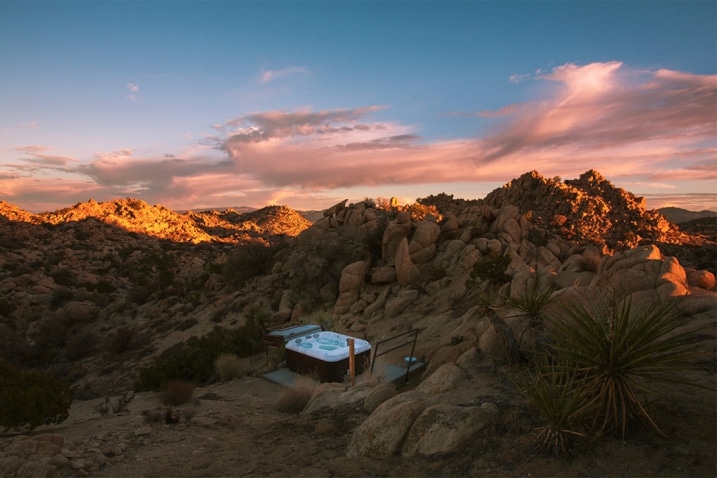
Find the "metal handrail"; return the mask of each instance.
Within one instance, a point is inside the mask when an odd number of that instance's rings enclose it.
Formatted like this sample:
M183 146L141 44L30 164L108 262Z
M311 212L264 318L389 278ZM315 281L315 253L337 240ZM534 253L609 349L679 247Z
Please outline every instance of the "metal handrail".
M376 358L406 346L411 345L411 352L409 356L409 361L406 368L406 374L405 379L407 384L415 350L415 346L420 329L413 329L408 331L380 341L376 342L373 351L371 363L370 373L373 374ZM414 336L405 342L397 345L385 351L379 352L379 345L392 341L404 336L410 335L411 334Z

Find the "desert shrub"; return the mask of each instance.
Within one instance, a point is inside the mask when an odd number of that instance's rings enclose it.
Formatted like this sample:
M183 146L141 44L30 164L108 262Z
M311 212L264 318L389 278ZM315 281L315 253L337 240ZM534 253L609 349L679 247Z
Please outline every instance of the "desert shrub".
M54 290L51 296L49 304L51 310L55 310L64 304L73 300L74 296L74 292L66 287L59 287Z
M16 305L4 299L0 299L0 316L5 316L3 317L9 318L16 309L17 307Z
M0 361L0 415L0 427L11 428L28 426L32 429L40 425L61 422L67 418L71 400L71 394L69 384L59 380L47 373L35 370L19 370L4 362Z
M537 247L545 246L548 242L545 231L539 228L533 228L528 231L527 236L527 240L533 244Z
M146 284L135 286L128 290L126 297L126 301L129 303L133 303L137 305L141 305L146 304L150 297L156 290L156 285Z
M185 381L178 381L171 381L166 384L160 395L160 399L164 405L172 406L176 406L191 402L195 387L193 383Z
M229 381L235 378L241 377L247 374L248 368L246 362L244 361L235 354L222 354L215 360L214 364L219 378L222 382Z
M155 360L153 364L140 370L139 377L135 385L136 391L155 390L161 387L169 381L178 380L189 381L200 384L206 384L213 380L216 376L215 360L224 354L231 353L236 354L240 357L247 357L263 350L262 330L257 320L249 320L245 326L234 329L226 329L218 327L208 334L200 337L196 336L190 338L186 341L171 348Z
M474 265L471 274L472 279L478 278L482 280L497 281L505 281L507 280L505 272L506 272L508 266L511 262L510 256L493 252L482 256Z
M303 411L310 400L319 383L306 377L298 377L293 387L287 387L281 390L277 402L277 406L278 410L288 413L299 413Z
M82 330L69 336L66 341L65 346L65 357L70 360L77 360L88 356L94 353L99 342L97 334L90 330Z
M128 326L121 326L115 330L115 332L110 336L108 344L108 349L112 354L117 355L121 354L131 349L135 344L137 333L135 329Z
M115 292L116 288L113 283L107 280L101 280L95 283L86 283L82 285L89 291L94 291L100 293L109 294Z
M291 273L287 281L288 287L302 293L302 301L309 308L314 308L321 303L321 289L326 286L332 284L338 285L343 267L364 257L363 244L356 241L356 234L351 229L341 229L331 229L332 233L320 236L314 240L303 243L286 259L286 264Z
M237 247L235 251L228 257L226 262L222 267L221 272L227 282L237 286L241 286L249 280L260 275L270 272L273 262L273 256L277 246L271 246L258 242L252 242Z
M65 268L60 268L53 271L50 275L56 284L64 286L70 286L74 284L76 279L74 272L69 269Z
M106 293L94 293L88 298L91 302L101 309L105 308L114 302L114 298L110 294Z

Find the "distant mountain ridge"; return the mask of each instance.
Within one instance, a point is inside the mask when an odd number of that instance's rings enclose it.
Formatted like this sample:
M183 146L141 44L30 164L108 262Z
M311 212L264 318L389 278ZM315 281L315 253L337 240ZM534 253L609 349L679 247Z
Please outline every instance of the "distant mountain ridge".
M656 210L668 220L674 224L678 224L697 219L701 219L711 217L717 217L717 211L705 210L697 212L675 207L667 207Z

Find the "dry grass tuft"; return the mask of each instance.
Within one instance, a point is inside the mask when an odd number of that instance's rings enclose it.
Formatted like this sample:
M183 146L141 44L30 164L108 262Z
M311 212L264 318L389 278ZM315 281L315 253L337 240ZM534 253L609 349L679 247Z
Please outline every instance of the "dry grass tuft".
M250 368L246 360L241 359L235 354L223 354L215 360L214 364L221 381L224 382L229 381L233 379L242 377L248 374L250 370Z
M280 411L290 413L301 413L309 402L318 385L318 383L308 378L298 377L294 388L285 388L280 392L277 404L277 407Z
M160 396L162 403L169 406L175 406L191 402L195 386L194 384L184 381L170 381L165 387Z

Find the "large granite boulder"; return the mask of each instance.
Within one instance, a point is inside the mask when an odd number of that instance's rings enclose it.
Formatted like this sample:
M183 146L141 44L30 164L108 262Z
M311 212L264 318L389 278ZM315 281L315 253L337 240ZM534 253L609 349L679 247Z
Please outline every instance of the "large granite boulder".
M478 433L496 423L498 415L497 407L491 403L487 402L479 406L471 406L467 407L445 404L436 404L425 409L414 422L407 435L402 448L402 456L407 457L418 455L429 456L451 452L458 449Z
M382 403L354 432L349 443L346 454L350 457L356 457L361 456L375 458L388 458L398 453L407 433L415 420L427 406L420 400L407 397L401 394Z
M382 239L382 257L384 261L388 262L392 261L402 240L408 238L412 229L412 224L410 214L408 211L401 211L394 220L389 223L384 232Z
M409 254L414 264L422 264L430 261L434 257L436 249L436 242L440 236L441 230L439 226L435 223L435 218L433 221L426 219L419 223L414 233L409 246Z
M395 258L395 262L396 276L399 283L400 284L405 286L414 284L420 277L420 271L416 265L412 261L409 251L409 247L407 239L403 238L400 242L396 251Z

